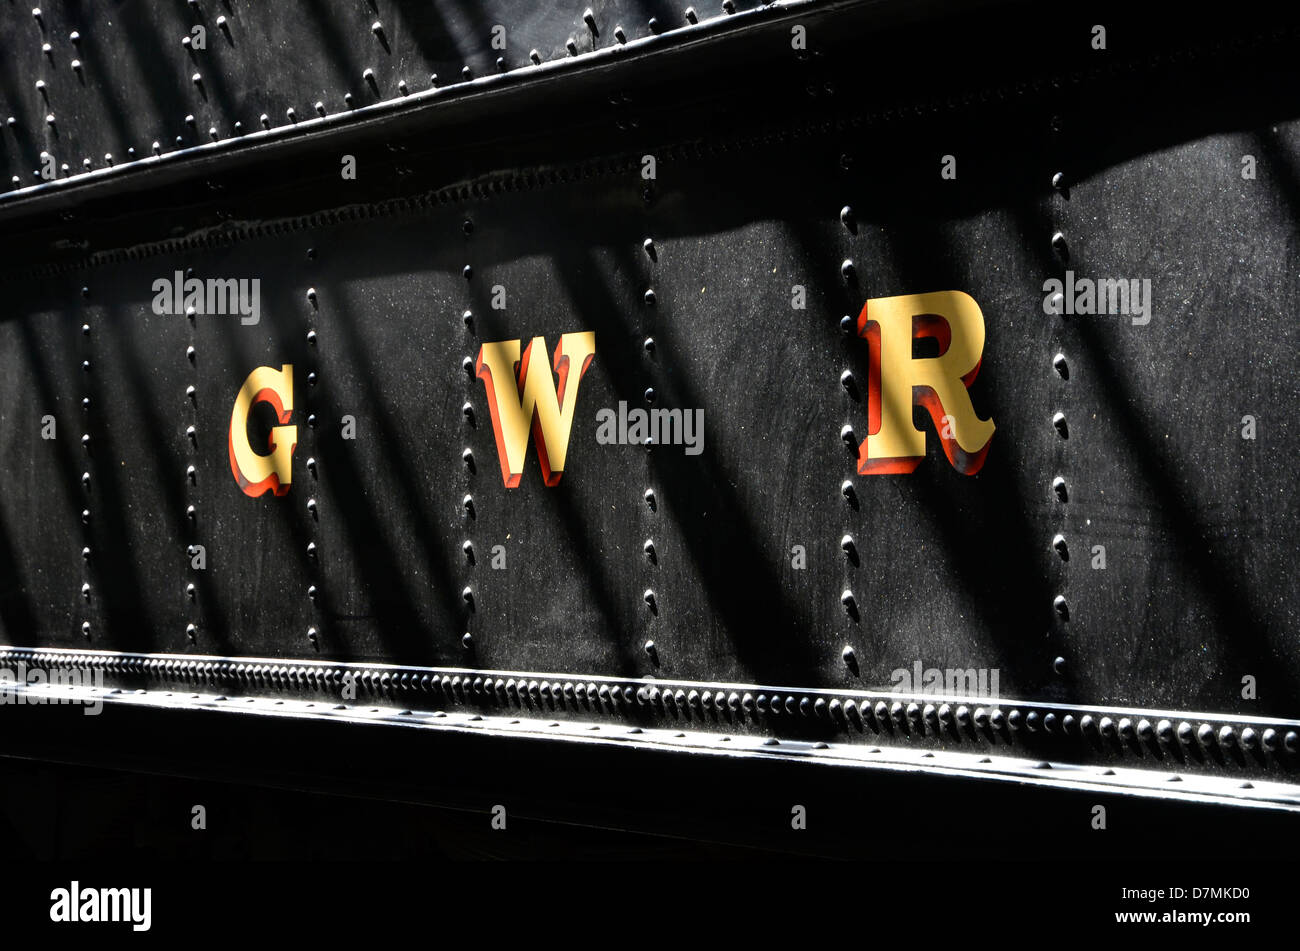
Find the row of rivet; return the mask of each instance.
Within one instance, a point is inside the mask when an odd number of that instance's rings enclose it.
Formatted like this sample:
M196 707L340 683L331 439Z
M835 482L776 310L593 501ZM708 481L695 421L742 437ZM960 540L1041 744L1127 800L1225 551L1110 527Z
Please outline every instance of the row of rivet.
M643 645L643 650L653 666L657 668L660 664L660 654L654 638L661 605L652 580L644 589L642 597L648 612L646 624L647 635ZM653 374L658 357L653 332L657 314L655 290L648 286L642 298L645 305L643 355L648 364L647 374L653 382ZM646 528L642 551L650 567L646 575L652 578L660 557L654 543L652 524L657 510L657 500L653 487L648 485L641 495L647 507L643 515ZM658 247L652 237L647 236L642 243L642 249L650 262L649 270L655 273L659 257ZM644 481L651 482L650 461L653 446L648 441L646 447ZM647 404L652 404L657 395L653 386L647 386L643 396Z
M378 696L415 692L440 695L443 699L467 703L497 700L521 707L530 704L647 707L664 713L712 711L757 716L794 716L828 720L878 732L937 734L944 728L971 728L1005 736L1020 732L1178 744L1250 750L1300 752L1300 734L1296 730L1187 721L1084 713L1080 714L1037 710L895 700L828 697L805 693L777 693L661 686L650 683L598 683L589 681L343 668L223 661L72 655L54 666L142 674L189 683L240 683L271 686L305 686L333 691L351 681L362 691ZM49 656L30 649L0 650L0 657L51 666Z
M392 53L382 22L377 20L370 25L370 31L387 52ZM363 83L376 94L381 95L374 68L365 68L362 74ZM598 31L594 13L589 7L584 13L584 21L593 40L593 52ZM219 15L215 23L230 44L235 44L230 24L226 15ZM196 70L191 76L191 83L205 101L208 97L202 73ZM181 45L197 63L198 53L191 36L187 34L181 38ZM81 59L73 58L69 64L84 86L85 78ZM698 15L693 7L687 7L683 14L686 25L698 25ZM656 17L651 17L647 24L652 34L657 35L663 32L663 26ZM49 108L48 87L44 80L37 80L35 86ZM52 134L57 134L57 120L53 111L47 111L46 124ZM534 66L542 64L542 56L538 49L534 48L528 53L529 63ZM504 56L498 56L495 63L499 73L509 72L511 68ZM285 109L285 116L291 126L298 123L299 117L293 106ZM329 114L323 99L314 103L314 113L323 118ZM571 36L565 44L569 55L576 56L580 53L575 39ZM621 26L616 26L613 35L619 45L627 43L627 37ZM408 83L402 78L397 84L398 91L404 98L412 93ZM343 101L348 111L357 108L352 92L344 93ZM270 130L272 124L268 113L260 113L258 121L262 128ZM464 65L461 70L461 80L468 83L474 78L470 66ZM197 129L198 121L192 113L183 117L186 127ZM220 141L222 135L216 126L211 126L207 131L211 141ZM242 120L233 123L233 134L237 139L245 132ZM46 41L42 46L43 54L53 63L53 47ZM40 9L36 7L32 13L44 34L45 26ZM735 13L734 0L723 0L723 11L727 14ZM71 31L68 39L76 49L81 39L79 31ZM429 80L430 90L439 88L439 74L432 73ZM155 139L150 146L154 156L162 153L161 141ZM184 135L177 135L174 140L177 149L186 147ZM81 166L88 172L94 168L91 158L85 157ZM105 153L104 166L111 167L114 163L112 153ZM17 117L9 116L6 123L11 129L17 127ZM197 20L202 17L194 0L189 1ZM127 150L128 160L133 161L137 155L133 146ZM63 162L61 169L64 175L72 174L69 165ZM20 177L14 174L11 181L15 187L22 185ZM36 169L33 177L42 179L41 169ZM43 152L43 159L50 153Z
M309 286L304 295L308 304L307 319L308 328L305 338L313 362L308 374L306 395L309 450L306 466L313 484L306 500L310 538L306 548L308 580L306 595L311 608L312 620L307 629L307 640L318 653L321 649L321 635L317 620L320 615L320 558L318 541L319 509L315 490L319 475L314 450L314 435L316 428L316 416L313 403L314 389L319 379L315 362L319 340L316 322L320 307L319 294L314 286ZM316 258L316 249L309 247L306 252L307 261L314 262Z
M1056 532L1051 540L1051 548L1060 560L1063 574L1069 561L1069 552L1067 540L1062 532ZM1062 626L1071 619L1069 605L1063 593L1059 592L1053 597L1053 611ZM1064 411L1058 410L1052 416L1052 427L1063 444L1070 437L1068 424ZM1063 505L1069 498L1068 486L1063 474L1059 471L1053 476L1052 491L1058 502ZM1059 262L1064 263L1068 258L1068 248L1063 232L1057 231L1051 236L1051 246ZM1069 380L1069 365L1063 352L1057 351L1052 359L1052 368L1062 381ZM1064 172L1057 171L1053 176L1051 182L1053 189L1063 196L1067 196ZM1054 672L1058 675L1064 675L1066 663L1063 650L1052 662ZM1061 127L1061 120L1057 117L1052 120L1052 128L1058 132ZM1065 309L1059 308L1054 311L1062 315ZM1060 303L1054 299L1053 305Z
M82 485L85 496L81 518L84 536L81 557L83 583L80 589L81 598L85 611L89 612L92 598L92 587L90 582L92 550L90 545L91 527L90 493L91 481L89 458L92 454L89 418L91 403L89 374L91 370L90 352L91 344L89 340L92 330L87 311L81 329L86 348L82 363L84 390L81 402L84 417L81 443L87 459L82 478ZM84 638L90 639L92 627L89 619L83 615L81 631ZM81 293L83 300L89 298L89 286L82 286Z
M924 734L926 725L973 727L1005 735L1020 732L1112 738L1228 748L1235 746L1248 750L1300 752L1300 732L1267 727L1243 726L1150 718L1023 709L881 699L825 697L805 692L777 693L664 686L643 682L608 683L512 677L258 663L71 654L53 663L50 655L27 648L0 649L0 659L71 669L101 669L111 673L140 674L190 683L314 687L331 691L350 681L363 691L377 695L412 692L437 693L448 699L468 702L496 699L523 706L528 702L575 702L648 707L655 710L743 712L757 716L798 716L888 728L891 723L910 735L912 725Z
M476 465L471 447L467 444L461 453L466 472L466 492L462 501L462 509L467 528L466 537L462 547L466 565L467 582L462 590L462 598L466 611L465 631L461 640L463 649L472 652L474 645L473 633L470 629L476 606L474 590L468 579L476 563L477 558L470 532L477 515L471 490L476 472ZM466 398L462 408L465 425L470 429L475 428L477 421L472 400L476 378L476 366L473 357L466 355L461 363L466 377ZM468 303L461 316L467 333L472 337L475 333L473 312ZM474 221L468 216L463 219L461 228L467 247L474 231ZM471 263L466 263L461 271L467 284L473 280L474 272ZM472 294L466 293L466 301L472 301Z
M851 533L850 517L845 515L845 531L840 540L840 549L845 554L846 565L844 571L845 585L840 595L841 606L850 619L856 623L859 617L857 604L851 583L853 569L858 565L858 555L854 539ZM851 371L846 367L838 376L839 388L849 400L849 410L853 410L853 403L860 399L856 381ZM851 300L856 278L856 267L851 258L845 258L839 268L840 278L849 287ZM857 234L857 221L852 207L846 203L839 211L839 219L842 226L851 236ZM840 438L848 452L856 456L859 444L852 425L850 421L841 427ZM858 506L853 481L846 479L841 482L841 493L852 510ZM856 655L852 645L845 645L841 657L847 668L856 675L857 671ZM854 335L855 321L851 315L843 315L839 324L841 332L846 335Z
M197 550L197 499L198 495L197 476L197 424L198 416L196 375L186 387L186 401L190 422L186 430L187 451L190 457L186 472L186 525L190 536L185 542L186 557L184 562L192 568ZM190 617L186 630L187 643L196 645L199 631L198 622L203 608L197 602L197 587L194 581L186 581L185 594L187 603L186 610ZM197 331L196 310L195 306L188 306L186 310L189 338L186 355L192 372L197 375L197 353L195 344ZM193 276L193 267L186 267L185 274L187 280Z

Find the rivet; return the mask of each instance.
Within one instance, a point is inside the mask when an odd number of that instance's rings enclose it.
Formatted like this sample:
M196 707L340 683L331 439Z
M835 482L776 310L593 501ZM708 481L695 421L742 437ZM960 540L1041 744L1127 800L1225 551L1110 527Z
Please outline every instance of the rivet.
M70 64L71 68L76 72L80 72L82 67L81 61L77 59L73 59Z
M846 589L841 596L841 604L849 613L853 613L856 607L855 599L852 591Z
M471 219L465 218L462 224L462 229L464 234L468 235L472 233L474 229L474 225Z
M91 627L89 622L85 621L82 625L82 633L85 638L89 638L91 635Z
M1057 171L1051 178L1052 187L1058 190L1064 190L1066 183L1065 173Z
M314 626L308 626L307 633L308 640L314 644L318 641L319 635L318 629Z
M1069 435L1067 420L1064 414L1058 411L1053 415L1052 424L1062 438L1068 439Z
M49 126L54 127L56 124L55 116L52 112L46 115L46 121ZM63 167L66 172L67 167L65 163Z
M1061 674L1064 672L1065 664L1065 659L1058 655L1053 662L1053 669L1057 674Z
M1242 730L1240 738L1242 749L1253 749L1256 745L1258 739L1258 735L1252 727L1247 727Z
M643 496L647 504L652 511L656 509L656 497L653 489L646 489Z
M1099 722L1098 727L1102 735L1108 737L1113 735L1115 731L1115 724L1112 718L1104 715Z
M89 560L91 555L91 549L88 547L83 547L82 554L83 560Z
M1067 361L1063 353L1058 353L1053 357L1052 365L1061 378L1065 379L1069 379L1069 370Z
M316 600L318 591L316 585L309 585L307 589L307 597L313 602Z
M306 504L306 508L309 514L316 518L318 517L318 508L316 500L313 498L309 498Z
M46 94L46 83L42 80L36 80L35 87L37 91L44 95Z
M472 518L474 517L474 504L471 495L466 494L462 501L464 511Z
M196 402L196 388L192 385L188 385L186 389L186 395L192 402Z
M649 306L653 306L656 302L656 296L653 289L647 289L644 294L645 303Z
M314 386L317 382L317 376L316 372L312 371L307 374L307 382L309 386Z
M159 155L161 151L161 147L160 142L155 140L151 145L151 148L154 155Z
M188 360L192 363L194 363L196 359L196 351L194 346L191 345L187 347L186 354Z
M1212 727L1208 724L1202 723L1196 732L1197 739L1203 746L1207 746L1214 742L1215 735Z
M622 44L626 43L626 36L621 26L616 26L614 33L615 38L618 43Z
M466 466L473 472L474 467L474 460L472 450L466 447L462 454L462 459Z
M853 375L850 370L844 370L840 377L840 382L844 389L851 394L856 394L856 383Z
M82 481L83 488L89 489L91 478L89 472L83 472L81 481Z
M186 593L188 598L192 601L196 600L196 588L195 584L191 582L186 585Z
M656 597L654 591L647 588L643 594L643 599L653 613L656 609Z
M86 322L82 327L82 331L84 336L90 336L90 325Z
M78 31L72 31L69 35L69 39L71 43L76 44L80 42L81 37Z
M316 461L313 456L307 459L306 465L309 472L315 478L317 470Z
M1218 735L1219 742L1224 746L1232 746L1236 739L1236 733L1232 726L1225 725L1220 728Z
M187 625L186 632L187 638L192 642L196 640L197 632L197 628L195 624L191 623Z
M651 563L655 563L657 558L656 550L653 541L647 538L643 546L643 552Z
M565 47L568 53L572 56L576 56L578 53L578 49L575 41L571 38L566 41Z
M308 330L306 337L307 343L312 346L315 346L317 342L317 334L315 330Z
M259 117L259 121L261 125L265 128L270 129L270 122L269 117L266 113L262 113Z
M1069 560L1068 546L1064 535L1059 533L1054 536L1051 543L1053 548L1063 560Z
M539 51L535 48L530 50L529 57L532 62L538 66L541 62L541 57Z
M851 480L844 480L841 485L841 493L844 498L851 501L856 498L856 493L854 485Z
M474 598L472 590L468 585L462 591L462 599L468 604L472 604Z
M840 270L842 278L846 281L853 280L855 273L855 265L851 259L846 259L842 262Z
M654 388L647 388L644 393L644 397L647 402L654 402L656 395Z
M200 73L196 72L191 77L194 85L201 87L203 81ZM187 122L193 122L193 117L187 116Z
M471 68L467 65L462 67L461 73L463 81L469 82L472 78L472 73Z
M1058 231L1053 234L1051 238L1052 249L1060 255L1065 256L1067 252L1067 245L1065 237L1063 233Z
M466 632L461 639L462 646L467 650L473 649L473 639L471 633Z
M1288 731L1284 739L1284 745L1287 751L1294 753L1300 746L1300 735L1295 731Z
M735 6L733 0L723 0L722 6L725 12L729 15L735 13Z
M195 505L188 505L186 511L186 517L191 521L195 521L197 513Z
M644 650L646 654L652 657L656 655L657 649L653 640L647 640L644 645Z
M852 557L855 552L855 543L853 537L849 534L845 534L842 538L840 544L841 549L848 555Z
M656 345L654 339L651 337L647 337L644 342L643 346L645 351L648 353L654 352Z
M181 39L182 46L188 50L191 49L192 45L191 37L188 34Z
M1181 721L1177 728L1177 738L1184 744L1190 744L1194 735L1193 727L1187 721Z
M471 379L475 376L475 366L473 358L466 356L462 362L462 368Z
M85 447L89 446L91 440L89 434L83 434L81 440L81 444Z
M463 321L466 327L472 327L473 319L473 315L471 310L467 309L463 312L462 317Z
M852 448L856 448L857 444L853 428L850 424L845 424L842 428L840 434L840 438L847 445Z
M326 109L323 101L317 101L315 104L315 109L318 114L323 117L326 115Z
M1261 745L1263 749L1270 752L1276 749L1278 732L1273 728L1266 728L1261 735Z
M687 7L683 14L688 23L694 24L698 23L698 16L694 7Z
M475 555L472 541L466 540L462 546L462 550L466 557L467 561L471 564L475 564Z
M399 80L398 85L398 89L400 94L404 96L409 95L409 89L408 85L405 80Z
M1064 502L1068 501L1068 487L1065 479L1061 476L1057 476L1053 479L1052 486L1053 491L1060 501Z
M856 663L856 655L854 649L850 646L846 646L842 651L842 659L846 666L853 667Z
M583 21L594 35L597 32L596 21L592 10L589 6L583 13Z
M90 407L91 403L90 397L87 396L82 398L81 404L83 411L88 411Z
M184 121L188 125L192 127L196 126L196 121L195 116L191 114L187 114Z
M91 591L91 586L87 583L83 583L81 590L82 596L86 601L90 601Z
M474 410L473 405L469 402L465 402L462 407L462 412L465 419L472 425L474 424Z
M371 26L371 32L377 36L382 36L384 31L381 21L375 21Z
M306 550L307 555L309 559L315 560L317 556L317 544L313 541L308 543Z
M1062 732L1068 733L1073 729L1076 721L1076 718L1071 714L1066 714L1062 719L1061 725L1062 727Z
M91 516L89 509L83 509L81 515L81 519L84 524L88 524L90 520Z

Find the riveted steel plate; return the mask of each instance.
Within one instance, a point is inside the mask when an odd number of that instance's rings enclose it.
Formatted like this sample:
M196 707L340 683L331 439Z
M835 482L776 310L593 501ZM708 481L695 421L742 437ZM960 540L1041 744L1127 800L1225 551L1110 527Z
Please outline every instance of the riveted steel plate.
M1161 33L1150 55L1125 40L1100 64L1069 17L1024 61L967 43L970 28L1004 52L1034 48L1026 32L994 31L976 10L933 30L934 71L899 82L919 33L914 17L873 18L867 4L797 4L736 15L735 30L703 25L547 73L508 75L376 113L19 193L0 202L6 269L4 459L13 488L0 501L6 575L0 638L22 657L107 670L127 686L551 719L975 755L993 751L1058 762L1289 780L1297 758L1297 578L1289 566L1300 524L1286 448L1293 437L1296 183L1300 101L1248 42L1276 51L1295 38L1290 22L1213 38ZM977 372L963 379L973 415L997 427L976 472L949 462L921 395L883 410L925 432L925 455L909 473L864 474L857 462L882 374L857 318L884 298L957 291L978 305L985 331ZM594 333L591 366L545 377L574 407L562 477L546 481L534 426L516 486L502 472L502 437L479 362L494 343L540 339L547 368L564 334ZM233 445L276 439L266 405L232 428L237 393L256 368L292 366L292 482L284 494L245 495L232 472ZM156 280L259 279L258 316L155 313ZM609 442L603 418L671 409L703 422L696 439ZM450 52L418 16L390 35L397 69L444 70ZM1113 277L1133 293L1117 313L1089 314L1075 287ZM577 28L549 5L518 26L530 45ZM349 77L369 30L316 55ZM928 690L930 671L970 673L977 691ZM852 54L866 40L882 46L879 82ZM938 359L950 344L917 338L909 358ZM1054 312L1052 281L1069 282L1072 314ZM457 50L477 76L490 45ZM264 94L249 71L232 102ZM58 438L40 438L45 405L58 421ZM1184 104L1157 114L1176 89Z

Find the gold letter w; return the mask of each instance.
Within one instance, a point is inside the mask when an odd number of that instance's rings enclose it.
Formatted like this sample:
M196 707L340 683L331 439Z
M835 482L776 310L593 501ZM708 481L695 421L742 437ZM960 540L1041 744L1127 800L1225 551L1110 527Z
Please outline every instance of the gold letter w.
M533 337L520 356L520 340L483 343L477 359L477 376L484 381L495 435L504 484L508 488L518 487L522 476L530 424L546 486L557 486L563 472L575 409L579 381L589 367L595 354L594 331L563 334L554 354L554 369L559 381L558 388L547 365L543 337ZM571 371L576 364L578 374L570 379Z

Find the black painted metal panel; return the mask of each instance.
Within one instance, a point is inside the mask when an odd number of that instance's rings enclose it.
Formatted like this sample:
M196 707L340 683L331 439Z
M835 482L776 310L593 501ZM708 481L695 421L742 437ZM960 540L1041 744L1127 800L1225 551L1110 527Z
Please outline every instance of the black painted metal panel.
M0 326L5 373L2 642L70 653L13 655L105 669L125 686L470 712L799 742L1005 756L1279 782L1270 801L1292 803L1297 747L1297 509L1288 457L1294 402L1297 98L1269 55L1295 41L1290 21L1209 38L1120 17L1110 58L1088 46L1088 24L1059 16L1036 32L1017 4L935 18L862 4L799 4L756 11L564 68L473 84L391 110L88 177L0 200L8 311ZM927 456L911 474L863 475L855 464L876 372L854 321L869 299L958 290L979 304L987 332L971 405L997 425L984 466L969 476L950 464L920 406L892 407L927 433ZM533 439L518 487L504 485L487 390L474 365L485 342L543 337L548 362L563 333L594 332L595 359L574 386L577 409L562 479L546 486ZM246 497L232 477L228 446L234 397L253 368L293 365L293 485L283 496ZM488 71L491 12L438 6L386 19L385 91L406 71ZM266 71L220 66L229 97L210 86L221 121L318 95L277 50L298 36L288 6L243 45L243 7L235 4L233 57L257 54ZM260 318L152 313L153 281L192 269L194 278L259 278ZM1048 282L1068 275L1150 281L1150 318L1048 314ZM597 412L625 407L702 411L703 445L602 445ZM341 24L374 18L349 6L304 30L304 58L341 87L380 39ZM897 683L917 667L997 672L999 696L935 698ZM509 17L507 33L553 58L582 16L548 5ZM148 118L192 107L183 85L161 74L159 98ZM72 113L87 142L115 134L100 118ZM59 438L40 440L42 406L55 406ZM596 10L601 34L627 13L614 4ZM175 34L179 25L126 8L122 14ZM805 25L810 49L791 48L792 29ZM254 444L269 434L266 414L253 419ZM909 74L921 46L931 69ZM365 696L340 690L355 673Z

